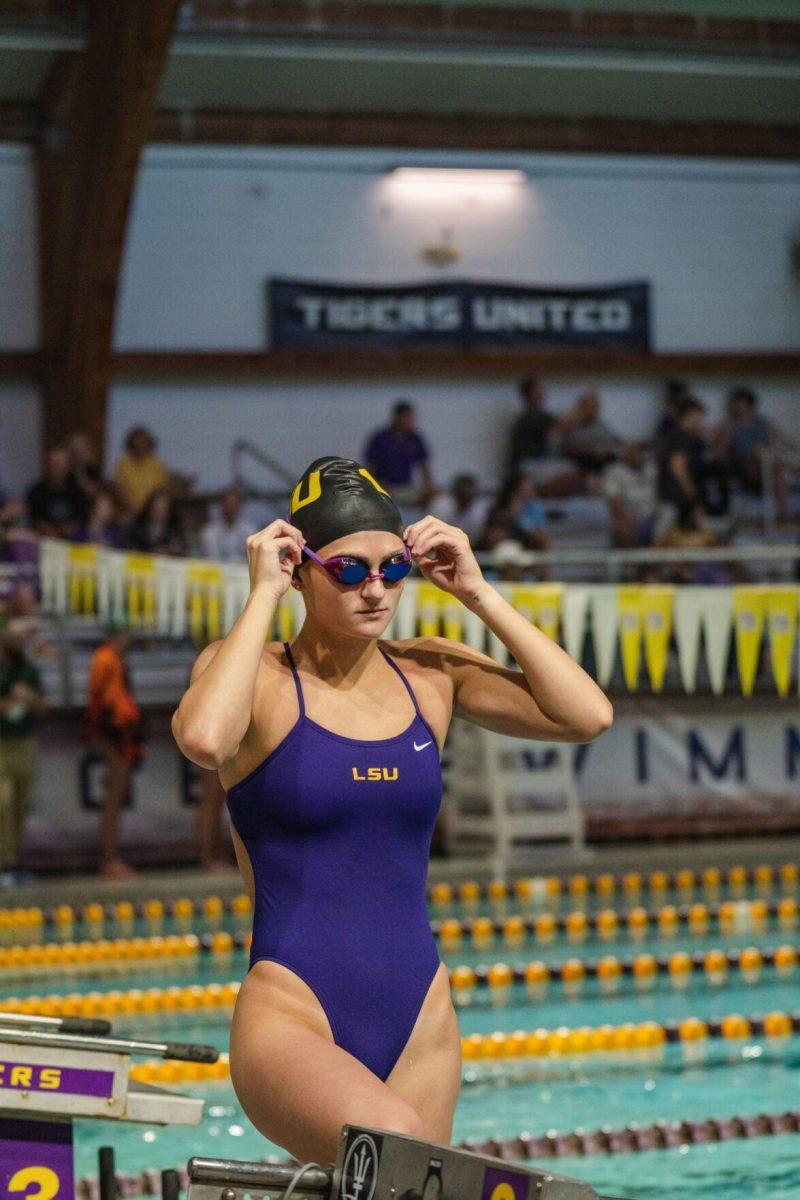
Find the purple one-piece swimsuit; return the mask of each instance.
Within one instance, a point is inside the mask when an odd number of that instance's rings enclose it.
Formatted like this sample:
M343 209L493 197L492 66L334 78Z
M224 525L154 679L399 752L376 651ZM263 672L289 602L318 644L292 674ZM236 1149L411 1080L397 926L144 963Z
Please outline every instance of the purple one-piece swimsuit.
M381 647L381 652L402 680L414 704L415 716L405 731L393 737L375 740L353 739L333 733L306 716L301 684L288 643L283 644L296 686L300 714L288 734L260 765L227 792L227 803L234 826L249 855L254 877L255 899L250 967L262 959L277 962L294 972L313 990L328 1019L335 1042L385 1081L408 1040L440 961L426 908L426 885L430 842L443 791L437 740L421 713L406 676Z

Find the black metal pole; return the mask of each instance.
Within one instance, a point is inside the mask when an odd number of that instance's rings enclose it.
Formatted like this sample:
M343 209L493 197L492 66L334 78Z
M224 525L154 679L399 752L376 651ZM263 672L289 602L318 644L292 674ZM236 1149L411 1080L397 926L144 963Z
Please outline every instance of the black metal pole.
M98 1155L99 1181L99 1194L100 1200L118 1200L118 1191L116 1178L115 1155L113 1147L105 1146L99 1148Z
M162 1188L162 1200L179 1200L180 1192L180 1178L176 1169L166 1169L161 1172Z

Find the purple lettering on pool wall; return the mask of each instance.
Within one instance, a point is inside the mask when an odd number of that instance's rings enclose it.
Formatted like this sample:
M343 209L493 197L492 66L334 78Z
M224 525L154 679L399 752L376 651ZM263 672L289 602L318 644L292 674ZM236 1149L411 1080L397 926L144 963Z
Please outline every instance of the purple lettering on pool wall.
M0 1060L0 1090L49 1092L105 1098L112 1097L114 1075L112 1071L65 1067L56 1067L38 1064Z
M512 1171L488 1166L485 1171L482 1191L481 1200L526 1200L530 1178L525 1175Z
M74 1200L74 1176L72 1128L70 1123L34 1121L14 1118L0 1118L0 1200L19 1200L23 1196L55 1197L59 1200Z

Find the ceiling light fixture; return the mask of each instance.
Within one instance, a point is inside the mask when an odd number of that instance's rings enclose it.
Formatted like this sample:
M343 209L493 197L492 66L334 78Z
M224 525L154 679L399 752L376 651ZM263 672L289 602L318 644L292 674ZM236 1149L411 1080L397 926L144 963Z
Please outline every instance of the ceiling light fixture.
M393 182L412 185L446 187L453 186L490 187L518 185L526 181L526 173L520 169L417 167L404 166L392 169L388 174Z

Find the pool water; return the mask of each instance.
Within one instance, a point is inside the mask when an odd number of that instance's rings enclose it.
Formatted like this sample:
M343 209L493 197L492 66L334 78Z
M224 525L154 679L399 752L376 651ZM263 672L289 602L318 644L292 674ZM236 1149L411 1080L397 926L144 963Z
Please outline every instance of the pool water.
M464 1061L463 1087L452 1132L454 1141L558 1132L628 1124L785 1111L799 1106L800 1038L696 1043L686 1055L680 1046L669 1046L660 1054L593 1054L578 1058ZM800 1200L800 1136L787 1135L636 1153L551 1160L543 1165L587 1180L600 1192L623 1197L744 1200L754 1196ZM696 975L685 990L674 990L667 979L659 979L652 991L638 995L627 980L617 997L601 997L595 981L588 981L580 998L568 999L556 981L543 1001L532 1002L519 984L510 991L508 1004L494 1007L486 989L476 991L474 1003L458 1009L462 1034L653 1020L662 1022L690 1015L704 1018L736 1012L748 1015L796 1007L799 975L787 979L766 968L757 984L744 984L733 970L725 986L712 987ZM228 1080L196 1085L207 1104L202 1126L169 1128L81 1121L76 1128L76 1164L78 1176L96 1176L98 1146L113 1144L119 1170L134 1175L145 1169L184 1165L193 1154L244 1159L285 1154L250 1127ZM187 970L141 970L100 980L56 974L34 980L8 982L0 997L207 983L240 979L246 970L246 955L237 951L226 963L205 955ZM227 1051L229 1010L210 1010L116 1019L115 1032L205 1042ZM790 938L769 931L730 938L689 936L602 945L602 952L625 953L704 949L713 946L773 945ZM527 945L513 952L499 943L481 954L466 948L444 956L449 967L465 962L521 961L530 958L562 959L570 955L597 955L600 946L574 946L560 938L550 946Z

